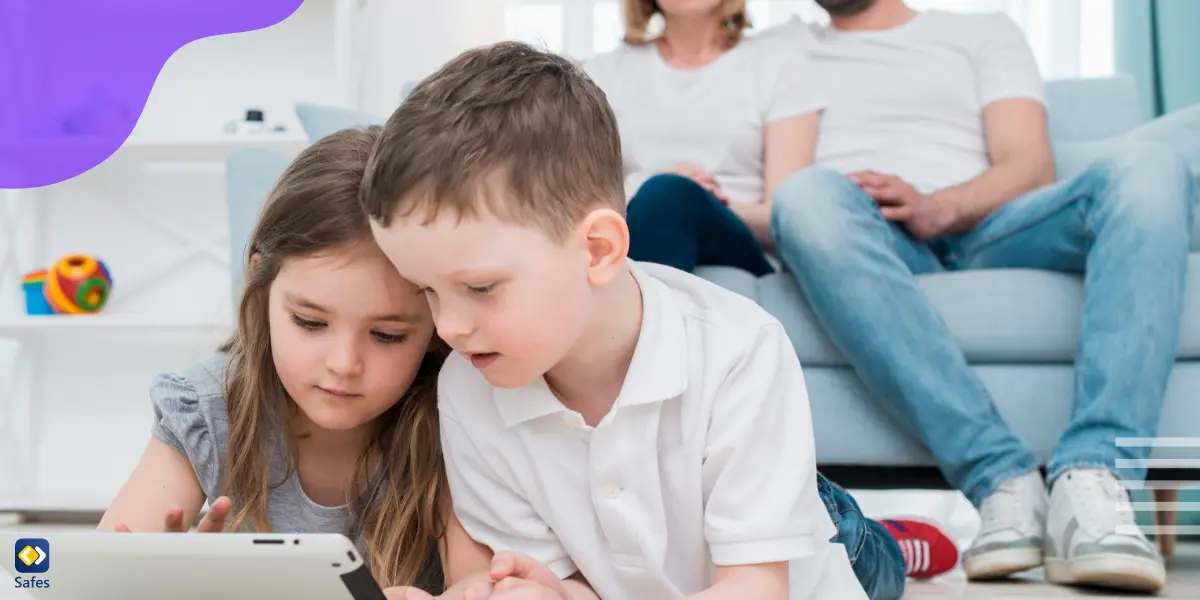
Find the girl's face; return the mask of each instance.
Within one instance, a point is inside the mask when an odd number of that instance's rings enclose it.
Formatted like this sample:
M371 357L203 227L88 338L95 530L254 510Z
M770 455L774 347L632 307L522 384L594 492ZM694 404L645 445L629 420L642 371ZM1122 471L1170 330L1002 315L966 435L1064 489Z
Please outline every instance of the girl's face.
M269 293L269 326L274 365L288 394L313 424L326 430L351 430L367 424L397 403L412 383L428 347L434 330L427 302L415 286L402 278L374 243L369 243L315 257L285 259Z

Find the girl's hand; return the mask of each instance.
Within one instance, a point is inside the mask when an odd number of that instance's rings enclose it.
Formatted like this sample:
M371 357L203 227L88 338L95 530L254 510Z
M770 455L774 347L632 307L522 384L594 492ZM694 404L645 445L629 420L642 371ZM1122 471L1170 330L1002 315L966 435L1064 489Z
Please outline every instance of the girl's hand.
M231 500L227 497L222 496L213 502L209 510L197 526L197 531L201 533L217 533L223 531L231 508ZM183 533L188 531L189 527L183 521L183 511L181 507L173 506L168 509L164 519L164 531L170 533ZM130 533L131 529L123 523L114 527L114 532Z
M689 163L680 163L671 169L670 173L690 179L698 184L724 204L728 205L728 199L714 177L708 173L700 166Z

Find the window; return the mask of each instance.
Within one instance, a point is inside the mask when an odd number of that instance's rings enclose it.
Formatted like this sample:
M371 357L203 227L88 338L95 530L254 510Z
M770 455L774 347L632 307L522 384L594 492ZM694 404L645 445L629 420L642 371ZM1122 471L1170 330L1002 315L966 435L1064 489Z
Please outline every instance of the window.
M1091 77L1111 75L1114 71L1113 46L1113 0L907 0L917 10L937 9L970 12L1005 12L1026 32L1044 76L1048 78ZM578 59L611 50L619 44L624 29L619 0L508 0L506 29L509 37L536 44ZM796 15L808 21L828 23L828 16L811 0L747 0L747 12L755 31L782 24Z

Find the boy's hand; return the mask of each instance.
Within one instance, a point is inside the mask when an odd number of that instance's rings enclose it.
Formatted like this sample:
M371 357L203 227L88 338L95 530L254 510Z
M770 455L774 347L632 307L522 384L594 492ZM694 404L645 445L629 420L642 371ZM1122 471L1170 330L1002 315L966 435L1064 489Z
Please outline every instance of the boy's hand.
M420 589L412 587L392 587L384 590L385 597L389 600L433 600L435 597Z
M197 531L201 533L217 533L224 530L225 523L231 510L231 501L228 497L222 496L213 502L209 510L197 526ZM176 506L169 507L164 519L164 531L170 533L183 533L189 531L188 525L183 522L183 509ZM132 531L127 525L122 523L115 526L113 531L123 533L128 533Z
M564 589L560 592L531 580L509 577L497 583L489 600L570 600Z
M531 581L559 592L564 597L568 596L559 577L547 567L530 556L513 552L503 551L493 556L490 572L491 580L498 584L506 579L513 578Z

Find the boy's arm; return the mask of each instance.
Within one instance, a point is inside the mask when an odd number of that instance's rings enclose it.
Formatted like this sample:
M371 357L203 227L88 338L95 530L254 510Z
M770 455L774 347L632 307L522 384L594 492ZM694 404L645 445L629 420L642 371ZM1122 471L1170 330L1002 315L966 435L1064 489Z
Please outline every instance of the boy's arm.
M702 476L711 491L705 509L705 534L716 569L714 586L692 598L711 600L722 598L788 599L788 561L807 557L821 551L837 532L818 494L814 438L809 404L802 371L793 347L778 321L761 326L742 357L733 365L713 404Z

